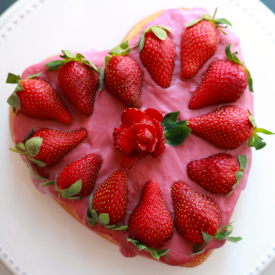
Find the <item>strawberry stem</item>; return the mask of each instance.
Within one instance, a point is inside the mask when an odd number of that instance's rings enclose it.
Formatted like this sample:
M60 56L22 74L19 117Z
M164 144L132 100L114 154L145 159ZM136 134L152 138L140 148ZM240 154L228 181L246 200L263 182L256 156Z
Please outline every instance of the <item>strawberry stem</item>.
M230 222L230 223L221 228L217 230L216 234L213 236L206 233L202 231L202 235L204 240L204 243L200 243L195 245L192 253L186 255L197 255L202 253L206 248L209 242L214 238L218 239L219 240L223 240L225 239L231 242L237 243L238 242L242 240L242 238L240 237L229 237L233 230L232 222ZM204 245L203 248L199 248L203 245Z
M141 244L137 241L130 238L126 238L127 240L128 241L134 244L139 250L139 251L144 250L151 253L151 256L156 259L159 260L160 257L165 255L166 257L166 262L168 259L168 253L170 249L161 250L161 249L148 248L147 246Z
M92 202L93 202L94 193L92 193L89 199L88 206L88 208L86 214L87 221L89 226L95 226L93 225L99 224L111 230L122 230L126 231L128 230L128 226L124 225L109 225L110 220L109 216L110 215L106 213L102 213L98 215L96 211L93 208Z
M258 128L256 123L255 119L250 111L248 110L249 115L250 113L249 119L251 123L254 127L254 129L253 133L249 139L248 140L248 146L251 147L255 147L256 150L259 150L265 147L266 146L266 142L263 141L263 137L262 139L257 133L261 133L269 135L271 135L275 134L275 133L272 132L262 128Z

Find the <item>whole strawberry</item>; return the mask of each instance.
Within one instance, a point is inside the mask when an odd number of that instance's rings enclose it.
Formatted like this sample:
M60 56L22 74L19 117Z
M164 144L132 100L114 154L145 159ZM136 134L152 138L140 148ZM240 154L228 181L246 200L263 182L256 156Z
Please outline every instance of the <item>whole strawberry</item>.
M85 59L85 57L79 53L75 55L67 50L62 50L64 55L59 56L64 60L57 60L46 63L45 66L49 67L48 70L51 71L58 69L58 78L60 86L62 91L68 98L75 107L82 115L86 116L90 116L93 112L95 97L99 82L99 79L96 72L100 72L92 63Z
M240 155L239 158L240 166L236 159L232 156L228 154L223 153L219 153L202 159L192 161L188 163L187 168L188 177L197 183L205 189L209 191L214 193L225 194L233 190L241 179L243 175L243 171L246 166L247 160L247 156Z
M99 171L102 164L102 159L100 155L96 154L89 154L84 157L69 164L63 169L59 176L58 181L50 181L42 183L42 186L55 185L55 189L58 193L60 197L63 197L69 199L79 199L86 196L91 193L95 184L97 177Z
M257 134L257 132L261 132L267 134L272 134L272 133L262 129L256 128L256 124L251 124L255 122L254 117L249 113L236 106L225 106L214 110L214 111L200 117L192 118L188 121L188 126L191 130L192 133L197 135L213 143L219 147L227 149L234 149L238 147L245 141L251 138L255 138L256 143L250 143L249 141L249 146L255 147L257 149L263 148L266 144L262 140Z
M149 73L153 79L157 84L163 88L167 88L171 85L172 76L174 65L175 51L175 47L171 39L167 35L167 31L171 33L171 30L164 26L151 26L144 31L143 31L140 38L138 43L140 54L140 58L143 64L147 69Z
M250 91L253 92L252 81L250 73L236 55L236 52L232 54L230 50L231 44L226 47L226 53L229 60L219 60L212 63L207 70L204 75L200 84L192 94L188 107L191 109L196 109L215 104L224 103L230 103L235 101L239 99L245 90L249 82Z
M164 251L158 249L166 244L170 239L174 231L174 228L172 216L165 204L159 185L156 180L151 180L146 182L143 188L139 203L138 204L131 215L129 221L129 231L131 239L127 239L135 244L139 249L141 244L143 250L145 245L147 250L151 252L152 256L156 258L167 253L169 249Z
M95 192L95 193L91 195L89 202L89 208L87 214L87 219L90 226L92 226L98 223L110 229L115 230L125 230L129 227L125 226L116 226L116 223L120 221L123 217L126 211L127 201L127 178L125 172L119 170L114 172L108 177L106 181L101 184Z
M248 146L253 147L257 150L261 149L267 145L257 133L261 133L270 135L275 134L262 128L258 128L255 119L248 109L248 113L237 106L224 106L213 111L205 115L193 118L187 121L180 121L176 122L180 111L166 114L161 125L165 126L164 132L166 139L166 143L173 145L178 145L183 143L185 139L189 136L190 132L201 137L222 148L229 149L234 149L240 146L244 141L248 140Z
M193 243L204 245L204 247L199 250L200 246L195 245L193 254L198 254L204 251L208 243L211 239L216 238L219 240L226 239L233 242L238 242L243 238L237 237L228 237L233 229L231 223L219 229L220 223L220 213L218 205L209 198L194 191L189 187L183 183L179 182L175 182L172 187L172 196L174 211L174 220L176 228L180 235Z
M104 66L101 72L100 79L100 91L103 86L103 80L105 77L105 81L108 91L115 95L118 98L128 107L132 107L138 109L142 107L141 91L142 81L142 73L137 63L133 60L125 56L130 52L128 40L117 47L116 47L109 52L110 56L106 56L105 59Z
M37 164L38 166L43 167L47 165L51 166L57 163L69 152L73 149L85 139L87 135L87 131L84 129L77 130L72 132L65 132L57 130L46 128L42 128L42 129L35 131L32 129L28 136L24 139L22 143L18 143L15 147L17 149L10 148L11 151L24 155L32 162Z
M181 76L186 79L193 77L198 71L205 62L216 52L219 42L219 31L225 34L227 34L220 29L225 27L219 24L232 25L229 21L225 19L215 19L217 8L212 18L207 14L203 15L203 17L195 20L187 24L185 30L182 35L181 46Z
M42 73L38 73L27 78L22 80L20 76L9 73L9 74L5 83L18 84L15 91L12 94L7 100L8 104L12 106L15 114L17 109L30 116L35 118L56 120L68 125L72 124L72 117L68 110L58 96L51 85L47 82L40 79L35 78Z

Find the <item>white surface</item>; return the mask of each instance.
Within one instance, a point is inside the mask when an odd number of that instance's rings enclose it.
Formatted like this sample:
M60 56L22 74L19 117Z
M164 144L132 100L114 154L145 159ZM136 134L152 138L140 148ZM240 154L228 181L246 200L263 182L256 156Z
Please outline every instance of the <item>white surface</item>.
M1 190L0 207L0 257L14 274L40 275L111 274L140 274L177 275L187 271L189 275L236 275L257 275L275 255L275 204L274 195L275 191L272 156L275 152L274 137L266 137L267 147L261 151L255 152L247 189L242 193L233 215L235 236L243 236L243 241L237 244L228 243L222 248L218 250L202 265L194 269L185 270L160 264L141 257L127 259L121 256L117 247L95 235L73 219L49 197L38 193L31 183L26 167L18 155L9 152L8 147L13 146L9 131L7 98L14 89L13 85L4 84L8 72L19 74L28 66L54 54L59 53L62 48L73 50L104 49L111 48L119 43L131 27L142 18L159 10L166 8L205 6L211 14L218 5L218 17L224 17L230 20L233 25L232 30L241 37L241 44L248 68L252 74L254 82L256 118L258 125L275 131L275 122L271 114L274 108L274 72L275 56L274 52L275 42L275 17L265 6L256 0L192 0L160 0L156 1L140 0L138 6L128 4L133 3L125 0L108 1L70 0L48 0L40 1L23 0L25 5L20 6L20 11L7 20L3 23L0 18L0 85L1 143L0 171L2 178L0 185ZM270 275L275 273L267 270Z

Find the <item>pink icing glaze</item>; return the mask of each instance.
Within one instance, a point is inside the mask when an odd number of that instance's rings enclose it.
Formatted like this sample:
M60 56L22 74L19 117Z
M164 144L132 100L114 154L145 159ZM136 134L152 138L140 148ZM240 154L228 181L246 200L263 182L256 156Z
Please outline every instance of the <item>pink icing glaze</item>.
M149 156L140 160L134 168L126 171L128 179L128 202L126 215L119 224L126 224L132 211L138 203L143 186L149 179L156 179L160 185L165 202L169 210L173 213L173 209L170 189L174 181L183 181L194 190L210 198L219 205L221 216L221 225L227 224L230 220L233 210L241 192L246 186L252 158L252 153L246 142L234 150L227 150L221 149L198 137L191 134L182 146L172 147L167 145L163 155L159 158L155 159ZM37 72L43 72L40 78L50 82L54 87L73 115L73 123L70 127L55 121L33 119L19 112L13 123L15 143L21 142L33 126L38 128L47 127L66 131L70 131L84 127L89 133L87 139L68 154L56 165L52 167L40 168L34 167L35 172L42 176L50 176L54 171L58 175L67 164L90 153L102 154L103 164L99 172L95 189L99 186L111 173L120 168L119 163L124 155L116 150L113 145L112 135L114 128L121 124L120 118L125 106L104 88L96 97L94 112L90 118L81 116L62 93L58 83L57 72L46 72L45 61L25 69L22 79ZM144 29L151 25L164 25L172 29L173 34L169 34L176 48L175 64L171 88L163 89L156 85L140 61L137 48L128 56L136 61L143 72L144 83L142 89L143 105L142 110L149 108L155 108L164 114L178 110L182 111L178 119L184 120L208 113L222 105L211 106L197 110L189 110L187 106L190 99L190 94L198 85L204 72L213 61L226 58L224 50L229 43L233 43L232 50L239 52L238 57L243 62L239 38L227 29L228 36L220 34L220 43L214 56L210 58L192 79L183 81L180 76L180 49L181 35L187 23L209 12L202 8L195 8L187 11L176 9L167 10L144 27ZM192 160L209 156L221 152L226 152L237 158L240 153L248 156L248 164L243 177L233 194L226 198L224 196L210 193L189 179L186 172L186 166ZM173 237L162 249L170 248L168 265L182 265L192 260L197 256L187 256L192 250L194 245L179 235L176 228ZM130 243L125 240L129 233L122 231L111 231L98 225L89 229L102 233L110 234L120 247L120 252L126 257L133 257L137 255L150 255L144 251L139 251ZM87 226L86 215L88 204L88 197L79 201L59 199L72 206L81 221ZM253 112L253 95L247 88L242 96L234 105ZM107 51L91 51L81 53L101 69ZM40 182L33 178L31 179L39 191L58 197L52 186L41 187ZM220 247L226 242L213 240L209 244L207 250ZM139 38L139 35L130 42L131 46L136 44ZM165 257L161 257L160 261L165 262ZM56 60L57 56L47 60Z

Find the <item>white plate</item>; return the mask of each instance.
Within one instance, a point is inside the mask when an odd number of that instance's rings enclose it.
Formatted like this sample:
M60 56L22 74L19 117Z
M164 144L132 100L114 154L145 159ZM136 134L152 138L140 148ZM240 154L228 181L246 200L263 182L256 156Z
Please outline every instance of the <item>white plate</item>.
M13 146L9 131L7 98L15 87L4 83L8 72L19 74L28 66L56 53L65 48L73 50L109 49L118 44L130 28L142 18L159 10L167 8L205 6L211 14L218 5L218 16L228 18L233 24L232 30L241 37L241 44L247 65L253 76L254 81L256 117L258 125L275 131L274 114L274 78L275 16L262 4L256 0L215 0L211 1L195 0L153 1L139 0L137 5L125 0L108 1L70 0L58 0L30 1L24 0L25 3L16 14L4 23L0 20L0 94L1 131L0 142L1 146L0 165L1 180L0 185L0 257L14 274L40 275L111 274L140 274L177 275L187 271L189 275L209 275L242 275L259 274L275 255L275 203L274 166L271 155L275 153L275 137L266 137L267 148L254 154L253 164L247 188L241 195L233 216L235 233L243 237L243 241L237 244L228 243L222 248L218 250L202 265L194 269L185 270L160 264L141 257L127 259L121 256L117 247L94 234L73 219L48 196L41 195L33 186L24 163L17 155L9 152L8 147Z

